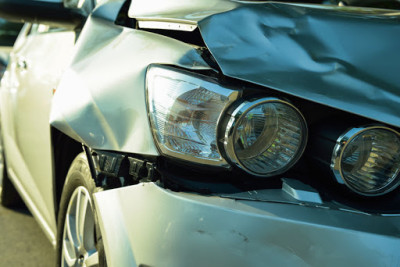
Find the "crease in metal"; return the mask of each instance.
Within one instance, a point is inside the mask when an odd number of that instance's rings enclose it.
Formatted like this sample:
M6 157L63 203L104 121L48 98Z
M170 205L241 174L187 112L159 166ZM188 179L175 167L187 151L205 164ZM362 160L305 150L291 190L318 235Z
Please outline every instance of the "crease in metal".
M187 22L198 27L206 45L224 75L259 85L378 121L400 127L400 76L396 72L400 67L400 54L396 52L400 43L400 15L389 10L278 3L274 2L237 2L225 0L199 0L182 3L176 0L165 2L158 0L132 0L129 16L169 22ZM169 64L191 69L211 69L201 56L198 47L167 37L144 31L118 26L113 23L123 1L112 1L97 8L87 21L76 46L75 56L55 95L51 113L51 125L95 149L114 150L151 155L159 155L152 137L147 115L144 85L146 69L150 64ZM62 95L72 96L79 105L67 105ZM72 73L76 76L71 79L68 75ZM91 110L95 106L98 111Z
M101 7L88 19L81 33L77 43L74 58L62 78L53 99L50 122L56 128L78 141L94 149L121 151L149 155L158 155L152 136L147 113L145 91L145 75L147 67L153 63L158 63L175 65L190 69L211 69L202 58L198 47L180 42L174 39L151 33L115 25L113 21L108 21L108 16L102 15Z
M159 0L150 0L152 4L148 5L149 1L133 0L129 14L132 18L137 16L169 20L174 19L178 20L182 19L196 22L206 45L216 60L223 73L227 76L270 88L318 103L399 127L400 77L396 72L400 67L400 55L397 51L400 43L400 12L382 9L305 4L294 4L274 2L236 2L225 0L214 0L186 3L178 5L178 1L172 1L172 5L161 4ZM159 8L147 9L154 4ZM207 12L200 12L208 6Z

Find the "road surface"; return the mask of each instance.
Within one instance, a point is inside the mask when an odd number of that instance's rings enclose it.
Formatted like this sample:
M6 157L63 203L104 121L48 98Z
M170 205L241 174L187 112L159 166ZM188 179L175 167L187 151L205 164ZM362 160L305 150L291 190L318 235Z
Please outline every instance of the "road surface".
M33 267L37 266L44 267L55 267L55 251L47 238L29 211L25 208L20 208L13 210L7 209L0 205L0 267L17 267L22 266Z

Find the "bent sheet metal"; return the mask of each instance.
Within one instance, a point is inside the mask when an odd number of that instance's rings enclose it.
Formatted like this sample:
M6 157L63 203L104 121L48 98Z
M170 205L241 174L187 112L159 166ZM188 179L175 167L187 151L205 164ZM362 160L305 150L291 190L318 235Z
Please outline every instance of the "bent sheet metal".
M206 43L225 75L262 85L303 98L400 127L400 74L400 54L398 50L400 43L400 13L370 12L366 14L356 9L323 8L272 3L263 5L245 5L233 11L212 16L199 23L199 28Z
M400 43L400 12L391 10L342 7L325 5L293 4L270 2L237 2L222 0L211 0L205 1L210 11L196 12L195 3L168 7L161 5L156 14L145 9L142 1L138 0L133 2L129 14L133 17L188 21L196 22L206 45L216 60L224 75L267 87L319 103L400 127L399 107L400 99L400 54L398 50ZM198 2L199 9L204 10L204 2Z

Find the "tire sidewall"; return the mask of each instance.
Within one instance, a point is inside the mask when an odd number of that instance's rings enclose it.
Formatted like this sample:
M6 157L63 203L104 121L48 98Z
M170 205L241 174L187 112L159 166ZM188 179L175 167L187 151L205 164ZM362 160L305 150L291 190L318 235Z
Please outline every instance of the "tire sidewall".
M72 163L67 175L60 201L57 224L57 247L56 245L57 252L56 259L57 261L56 266L61 266L62 248L64 228L65 218L66 220L66 214L71 197L73 193L78 187L82 186L86 188L90 195L90 199L92 206L94 217L96 232L96 245L99 255L99 266L106 266L103 244L96 210L93 199L93 194L96 192L101 191L101 188L96 188L85 153L80 153Z
M1 189L0 194L0 201L2 206L9 208L13 208L24 207L24 204L17 190L14 185L11 181L8 175L6 161L4 151L4 149L2 153L3 161L3 169L1 174L2 176L2 181L0 185Z

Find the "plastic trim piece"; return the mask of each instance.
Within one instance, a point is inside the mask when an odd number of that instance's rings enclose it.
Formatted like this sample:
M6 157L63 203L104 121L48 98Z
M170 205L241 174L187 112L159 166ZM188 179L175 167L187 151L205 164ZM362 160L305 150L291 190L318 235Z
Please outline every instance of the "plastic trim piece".
M138 24L139 28L148 29L161 29L166 30L185 31L190 32L194 31L197 27L197 25L196 24L184 23L180 22L164 21L146 20L142 20L138 19Z

